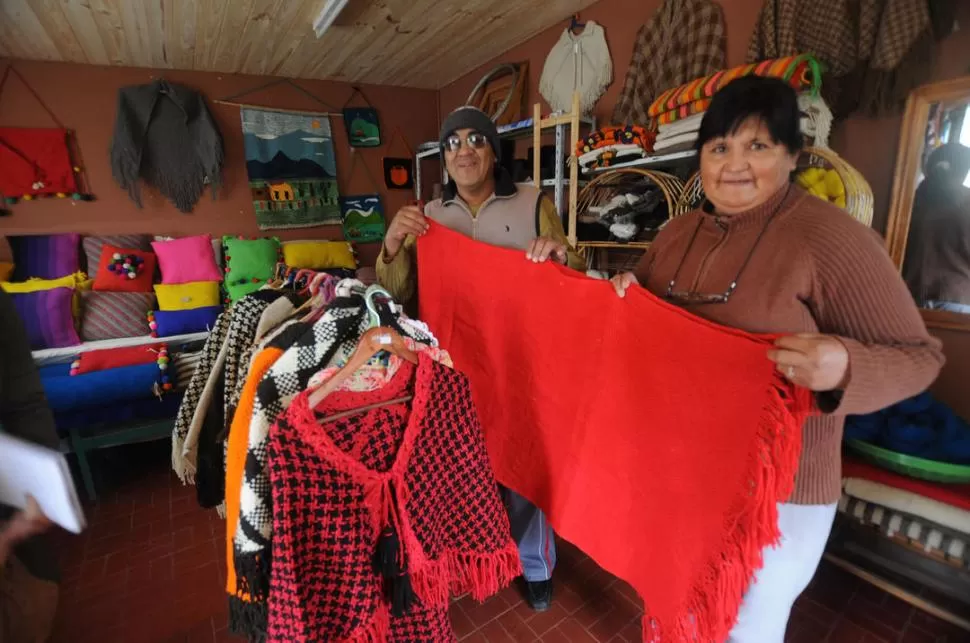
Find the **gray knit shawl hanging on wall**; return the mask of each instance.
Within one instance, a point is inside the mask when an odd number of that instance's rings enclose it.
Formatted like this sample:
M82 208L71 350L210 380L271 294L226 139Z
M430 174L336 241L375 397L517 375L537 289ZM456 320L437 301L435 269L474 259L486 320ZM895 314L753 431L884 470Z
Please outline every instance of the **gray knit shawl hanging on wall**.
M127 191L134 202L141 208L140 179L155 187L183 213L191 212L203 192L206 183L211 184L213 200L222 181L223 149L222 137L202 95L185 87L159 80L149 84L120 88L118 96L117 116L110 151L112 173L119 185Z

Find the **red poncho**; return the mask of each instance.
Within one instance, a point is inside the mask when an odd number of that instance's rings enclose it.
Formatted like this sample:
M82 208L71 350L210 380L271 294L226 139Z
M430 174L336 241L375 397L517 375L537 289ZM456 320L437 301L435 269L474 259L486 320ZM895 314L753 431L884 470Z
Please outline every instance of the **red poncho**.
M790 495L799 458L802 422L811 402L776 373L766 354L771 340L703 321L635 286L621 300L609 284L556 265L528 263L523 253L489 246L435 225L418 243L420 319L428 323L471 382L497 479L543 508L557 532L635 588L645 601L645 640L680 641L724 641L733 625L746 587L761 564L761 550L779 539L776 504Z
M467 378L421 353L418 366L402 365L390 383L376 391L331 393L315 411L308 407L307 392L298 396L269 432L268 463L273 501L273 543L267 640L271 642L398 643L408 641L444 643L456 640L448 618L449 596L467 592L480 601L506 587L520 572L519 558L489 462ZM400 545L395 548L417 600L408 612L394 615L387 580L373 566L382 531L393 528ZM321 424L320 417L398 399L413 392L411 408L401 402Z

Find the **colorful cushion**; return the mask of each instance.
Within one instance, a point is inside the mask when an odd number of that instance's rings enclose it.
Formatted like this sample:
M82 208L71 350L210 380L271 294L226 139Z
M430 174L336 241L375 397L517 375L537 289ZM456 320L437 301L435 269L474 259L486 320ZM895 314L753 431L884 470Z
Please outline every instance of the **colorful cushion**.
M207 332L214 326L215 322L222 310L221 306L208 306L199 308L166 311L160 310L149 313L148 320L152 330L152 336L159 337L168 337L192 333Z
M318 270L334 268L357 269L357 263L352 247L349 243L341 241L295 241L283 243L283 261L289 266L293 267Z
M78 272L56 279L47 279L33 278L20 282L0 282L0 288L9 293L27 293L64 287L69 288L78 288L82 284L87 283L87 276L82 272Z
M120 248L104 243L102 250L93 286L94 291L111 292L151 292L156 263L156 256L152 253L130 248Z
M80 235L76 234L59 234L53 235L19 236L7 237L12 251L14 266L13 281L25 281L30 278L55 279L74 273L80 269L79 250Z
M266 282L266 280L253 280L235 284L226 284L225 288L228 296L228 302L234 302L260 289Z
M62 287L32 292L11 294L13 301L26 329L31 349L36 350L74 346L81 343L75 328L72 310L72 304L75 292L72 288Z
M223 264L222 251L223 253L222 238L220 237L215 237L210 241L212 242L213 252L217 266L219 266L220 272L220 276L222 271L221 268ZM153 238L157 242L172 241L177 238L171 236L157 235Z
M79 375L91 372L133 365L155 363L161 367L160 359L162 351L167 355L167 345L162 343L88 351L80 354L71 366L70 375Z
M151 252L151 236L141 235L86 236L82 239L82 248L86 261L86 269L89 275L95 278L101 259L101 252L104 245L113 246L117 248L128 248L147 252Z
M198 282L174 285L170 284L158 284L154 286L158 302L158 308L163 311L184 310L203 307L219 306L220 302L219 282Z
M130 337L141 337L149 335L149 328L146 319L146 313L155 307L155 297L153 293L90 292L82 292L81 338L85 341L92 341Z
M62 371L49 366L40 370L40 375L49 406L53 412L71 411L88 408L109 406L132 400L153 398L162 377L156 364L140 364L93 372L73 377Z
M153 241L152 246L157 255L163 284L182 284L194 282L219 281L223 278L218 268L213 250L211 236L206 234L164 241Z
M14 269L14 264L9 262L0 262L0 281L9 281L13 275Z
M272 276L280 255L280 241L276 238L246 239L228 236L223 237L225 272L225 286L231 302L257 289Z

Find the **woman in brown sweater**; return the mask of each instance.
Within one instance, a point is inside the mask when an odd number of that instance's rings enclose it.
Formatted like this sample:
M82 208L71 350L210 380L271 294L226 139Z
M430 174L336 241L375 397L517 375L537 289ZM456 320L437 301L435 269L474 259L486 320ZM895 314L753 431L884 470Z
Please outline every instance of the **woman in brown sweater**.
M749 588L728 643L782 643L791 607L815 573L832 525L841 491L841 443L844 415L872 412L927 389L944 363L938 342L930 337L907 288L884 249L881 237L836 207L804 192L790 181L802 143L795 92L782 81L751 76L736 80L716 94L703 120L697 142L703 186L707 200L702 208L668 222L634 271L612 278L620 296L634 283L711 321L752 332L783 334L768 356L786 378L815 392L820 413L803 426L803 449L792 498L779 506L780 544L764 551L764 564Z

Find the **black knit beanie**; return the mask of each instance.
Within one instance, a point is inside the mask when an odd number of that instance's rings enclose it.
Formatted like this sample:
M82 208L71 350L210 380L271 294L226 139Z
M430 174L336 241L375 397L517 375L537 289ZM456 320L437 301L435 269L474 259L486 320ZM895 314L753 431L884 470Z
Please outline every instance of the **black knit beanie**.
M497 164L501 159L501 146L497 128L488 115L478 108L471 106L462 106L450 113L443 122L439 139L440 147L444 150L446 139L458 130L469 129L479 132L486 137L493 151Z

